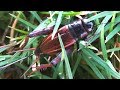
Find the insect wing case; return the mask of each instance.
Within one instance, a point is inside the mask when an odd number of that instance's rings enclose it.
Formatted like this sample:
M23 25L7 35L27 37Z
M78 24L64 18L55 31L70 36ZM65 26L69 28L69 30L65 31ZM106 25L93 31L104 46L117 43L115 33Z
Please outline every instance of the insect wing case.
M59 30L56 34L53 40L52 39L52 34L50 34L45 38L40 46L40 49L43 54L54 55L62 50L61 49L60 43L58 37L58 33L60 34L64 45L66 49L72 46L72 44L73 46L76 41L71 35L69 31L67 26L65 26L59 29Z

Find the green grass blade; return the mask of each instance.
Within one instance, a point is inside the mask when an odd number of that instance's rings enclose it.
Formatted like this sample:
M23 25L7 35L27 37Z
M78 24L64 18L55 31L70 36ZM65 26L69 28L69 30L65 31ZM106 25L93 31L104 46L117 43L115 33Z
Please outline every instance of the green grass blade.
M111 21L111 26L109 30L110 33L113 29L115 21L116 13L116 11L111 12L113 13L113 15Z
M28 56L26 57L22 57L20 56L20 52L16 52L18 53L15 53L12 57L1 62L0 63L0 69L6 68L7 67L11 65L16 63L17 62L21 61L27 58L28 58ZM31 55L30 54L30 56L31 56Z
M64 75L65 77L64 72L64 66L63 61L61 61L57 70L59 73L58 74L61 79L64 79L65 78Z
M1 55L0 58L0 62L6 59L12 58L10 57L13 55Z
M0 62L0 68L3 68L9 66L15 61L20 58L19 55L21 53L17 53L13 55L14 56L9 59L5 60L2 62Z
M105 79L105 78L99 70L95 65L94 62L93 62L87 57L86 56L88 55L84 54L82 55L84 59L91 68L100 79Z
M37 13L36 11L30 11L30 12L39 22L40 24L42 20L40 17Z
M106 62L99 57L93 52L90 50L86 48L87 49L82 49L83 53L84 53L92 58L93 58L93 60L103 67L106 69L104 70L108 70L113 77L116 78L120 79L120 74L119 73L114 71L110 68Z
M26 31L14 28L11 27L11 26L7 26L10 28L14 29L14 30L23 34L26 34L27 36L28 32Z
M106 27L105 26L112 16L113 15L109 15L105 17L101 23L105 23L100 25L99 26L95 33L94 34L95 36L89 40L89 43L91 43L96 40L99 36L101 34L99 34L101 30L102 27Z
M111 62L109 61L111 60L107 60L106 62L111 69L116 72L116 71Z
M98 19L109 15L112 15L112 11L105 11L101 12L87 19L89 19L89 21L90 21Z
M109 41L112 37L120 31L120 24L118 24L113 31L110 32L106 38L105 43Z
M12 48L10 47L17 45L19 43L14 42L16 43L7 44L9 45L0 46L0 53L8 49L8 48Z
M8 49L9 48L11 47L0 47L0 53Z
M17 18L18 17L12 14L10 14L11 16L18 19L18 20L27 26L31 27L33 29L37 28L36 27L36 25L34 25L25 20L21 18Z
M65 63L68 76L69 79L73 79L72 71L71 70L69 62L66 51L65 50L64 45L62 41L61 37L58 33L58 36L60 44L62 50L62 54L64 54L64 57L62 56L65 60Z
M111 48L113 49L109 49L108 48L107 53L111 52L120 51L120 48ZM104 54L102 52L98 52L98 53L95 54L97 55Z
M81 58L81 54L78 54L77 60L74 66L72 74L74 75L72 76L74 76L78 66L80 64Z
M53 24L55 22L50 22L50 20L48 19L46 19L40 23L33 31L40 30L41 30L47 27L49 23L50 24Z
M103 57L106 62L108 59L106 48L104 38L104 27L102 27L101 30L101 34L100 38L101 44L101 48L103 53Z
M92 72L94 71L90 69L87 65L81 65L83 64L79 65L92 75L94 79L98 79L98 78L94 72Z
M54 69L53 77L51 78L56 79L58 75L59 77L60 75L61 80L62 79L63 69L63 61L61 61L61 62L57 64L56 68L52 68Z
M60 11L58 15L58 17L53 31L52 35L52 39L53 39L61 23L62 19L62 15L63 11Z
M78 15L82 12L70 11L65 11L64 10L63 15L68 15L73 16ZM49 12L40 12L40 14L49 14ZM57 10L55 14L59 14L59 10L58 12Z

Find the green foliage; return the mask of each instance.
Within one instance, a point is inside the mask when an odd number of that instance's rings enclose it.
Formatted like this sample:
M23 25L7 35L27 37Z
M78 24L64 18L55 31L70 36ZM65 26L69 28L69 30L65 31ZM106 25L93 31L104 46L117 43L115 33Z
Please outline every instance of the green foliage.
M9 55L7 52L8 49L13 48L13 50L21 44L25 38L27 34L34 30L41 30L49 26L55 25L52 35L53 38L61 24L63 25L67 24L71 21L72 22L73 21L75 16L79 16L82 12L68 11L45 11L47 12L33 11L26 12L20 11L16 11L15 14L11 14L9 15L15 19L18 19L18 23L16 27L15 28L15 32L14 43L2 46L0 46L0 67L1 71L0 74L4 76L5 72L1 72L7 70L4 68L16 67L20 68L21 72L22 72L20 76L25 76L22 78L33 79L72 79L83 78L90 79L88 78L101 79L114 79L112 78L120 79L119 67L120 63L120 42L117 40L120 40L120 16L119 11L101 11L103 12L97 11L91 12L90 15L87 15L89 21L92 21L94 24L93 33L89 34L89 38L87 41L81 40L79 42L79 48L78 52L75 44L73 54L69 56L66 53L62 40L60 35L58 35L62 51L62 61L57 65L44 72L40 72L38 71L29 76L26 74L31 72L32 71L30 65L34 62L35 58L34 51L30 50L24 50L27 49L32 48L36 48L39 42L41 42L44 37L47 37L44 35L32 38L30 38L28 42L24 48L23 47L23 52L18 51L13 53ZM47 63L45 59L49 59L47 55L44 56L40 58L40 63L44 62L49 64L49 60ZM10 25L9 28L13 28ZM17 15L20 14L19 18ZM22 73L26 72L24 75ZM5 78L1 76L0 78Z

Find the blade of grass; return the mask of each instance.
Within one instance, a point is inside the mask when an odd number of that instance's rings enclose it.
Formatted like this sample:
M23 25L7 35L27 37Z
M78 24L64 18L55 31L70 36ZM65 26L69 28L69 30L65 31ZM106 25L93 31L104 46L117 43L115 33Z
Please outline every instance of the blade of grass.
M77 60L74 66L72 74L74 75L72 76L74 76L78 66L80 64L81 58L81 54L78 54Z
M19 53L16 53L15 55L12 56L17 56L14 58L14 57L11 57L10 59L4 60L4 61L0 62L0 69L3 69L3 68L7 67L13 64L12 63L14 63L14 60L19 59L18 55ZM12 59L13 58L13 59Z
M78 15L82 12L69 11L65 11L64 10L63 15L68 15L73 16ZM49 14L49 12L39 12L42 14ZM59 14L59 10L58 12L57 10L55 14Z
M8 49L9 48L11 47L3 47L1 48L0 46L0 53Z
M84 53L82 56L86 62L91 68L100 79L105 79L105 78L99 70L95 65L94 62L93 62L87 57L85 56L88 56Z
M17 42L9 44L8 45L0 46L0 53L8 49L8 48L12 48L11 47L19 44L20 42L15 43Z
M47 27L48 24L53 23L49 21L51 20L47 19L46 19L40 23L33 31L39 30L43 30L42 29Z
M64 76L63 68L64 66L63 65L63 61L61 61L57 70L59 73L59 77L62 79L66 78Z
M105 43L109 41L112 37L120 31L120 24L118 24L113 31L110 32L106 38Z
M64 45L61 38L60 34L58 32L58 36L60 44L62 51L62 56L64 60L65 58L65 64L68 76L69 79L73 79L72 71L71 70L69 62L66 51L65 50ZM64 55L63 56L63 54L64 54Z
M113 29L114 23L115 23L116 11L111 12L113 13L113 15L111 21L111 26L109 30L110 33Z
M39 22L40 24L42 20L40 17L37 13L36 11L30 11L30 12Z
M108 48L107 53L111 52L120 51L120 48L111 48L113 49L109 49ZM98 53L95 54L97 55L104 54L102 52L98 52Z
M56 79L57 79L57 76L61 76L59 77L62 79L61 75L59 75L59 71L60 72L62 71L58 69L64 68L63 67L63 61L61 61L61 62L57 64L56 68L52 68L54 69L53 77L51 78ZM61 63L61 67L60 65Z
M83 64L79 65L86 70L88 72L96 79L98 79L98 78L94 72L92 72L94 71L90 69L87 65L81 65Z
M104 60L107 61L108 59L108 57L105 44L104 37L104 27L105 26L101 27L101 33L100 37L101 47L103 55Z
M13 64L19 61L23 60L28 57L30 56L25 57L21 57L20 54L22 52L18 52L16 53L12 56L12 57L1 62L0 63L0 68L4 68Z
M104 18L103 21L101 22L102 23L101 25L99 25L98 29L96 31L94 34L95 36L92 38L89 41L88 43L91 43L94 41L99 37L99 33L100 33L102 27L105 27L106 24L106 25L110 18L112 17L112 15L109 15ZM104 23L104 24L103 24Z
M95 34L94 33L94 37L89 40L89 43L91 43L96 40L99 36L99 34L96 34L101 32L100 31L99 29L101 29L102 25L101 27L102 24L98 27L98 28ZM105 23L108 25L105 26L105 31L104 32L108 31L110 26L111 26L111 23L110 23L107 24L108 23L106 22L101 21L103 22L101 23ZM120 16L117 16L115 19L115 21L114 26L120 22ZM111 14L111 16L110 19L112 16ZM107 42L106 40L105 42ZM99 31L99 32L98 32L98 31Z
M27 36L28 32L26 31L14 28L13 29L23 34L26 34ZM11 28L13 27L9 26L7 27Z
M54 37L61 23L62 19L62 15L63 11L60 11L58 15L58 16L55 26L53 30L52 37L52 41Z
M12 55L4 55L0 56L0 62L6 59L11 58Z
M12 14L10 14L11 16L18 19L19 21L28 26L32 28L33 29L37 28L36 27L36 25L34 25L25 20L21 18L17 18L18 17Z
M111 69L116 72L115 68L114 67L110 61L111 60L107 60L106 62Z
M120 79L120 74L119 73L114 71L110 68L106 62L99 57L93 52L87 48L86 49L82 49L83 53L84 53L91 57L91 59L92 57L94 61L95 61L100 65L106 69L104 70L109 70L110 74L115 78L116 78Z
M101 12L87 19L89 19L89 21L90 21L100 18L110 15L112 15L112 11L105 11Z

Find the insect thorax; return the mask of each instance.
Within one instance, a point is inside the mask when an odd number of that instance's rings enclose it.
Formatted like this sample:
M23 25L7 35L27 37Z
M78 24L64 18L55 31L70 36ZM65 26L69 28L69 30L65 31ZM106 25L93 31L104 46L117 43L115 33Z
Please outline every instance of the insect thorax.
M88 22L88 23L83 22L85 21L79 20L77 21L76 21L70 24L68 24L68 28L71 34L75 39L79 39L79 38L83 39L83 38L87 37L88 33L89 33L88 29L90 29L92 27L92 23L91 26L91 27L86 27L89 26L87 25L91 23Z

